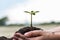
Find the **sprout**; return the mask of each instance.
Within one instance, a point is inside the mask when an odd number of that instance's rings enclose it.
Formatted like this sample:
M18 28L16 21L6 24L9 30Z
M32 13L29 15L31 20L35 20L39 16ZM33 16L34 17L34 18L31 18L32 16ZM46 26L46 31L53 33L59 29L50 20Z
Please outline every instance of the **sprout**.
M32 15L34 15L40 11L34 11L28 12L30 11L23 11L30 14L31 14L31 25L29 26L33 27L32 24Z

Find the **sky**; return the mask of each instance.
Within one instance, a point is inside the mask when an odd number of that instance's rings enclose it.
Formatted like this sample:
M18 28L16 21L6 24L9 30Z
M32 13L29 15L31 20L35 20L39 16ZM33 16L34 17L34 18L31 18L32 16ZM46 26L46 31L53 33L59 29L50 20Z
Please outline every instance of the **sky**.
M5 17L3 16L8 16L9 20L7 23L9 24L10 23L30 23L30 14L23 12L26 11L33 11L31 10L35 11L39 11L40 12L35 14L37 15L33 15L33 23L37 23L48 22L54 21L59 22L60 20L60 0L0 0L0 18Z

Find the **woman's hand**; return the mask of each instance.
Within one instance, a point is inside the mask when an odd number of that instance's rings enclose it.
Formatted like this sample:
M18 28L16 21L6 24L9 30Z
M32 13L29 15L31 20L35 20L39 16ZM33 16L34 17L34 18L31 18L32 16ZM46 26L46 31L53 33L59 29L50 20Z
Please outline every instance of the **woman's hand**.
M26 40L29 39L20 33L15 33L13 37L13 40Z
M28 38L32 37L36 37L46 35L48 33L46 31L36 30L32 31L31 31L24 34L24 36L28 37Z
M42 40L43 37L46 33L46 31L36 30L35 31L31 31L26 33L23 35L19 33L15 33L14 38L14 40Z
M24 34L26 37L30 38L30 40L60 40L60 32L49 32L37 30L35 31L28 32Z

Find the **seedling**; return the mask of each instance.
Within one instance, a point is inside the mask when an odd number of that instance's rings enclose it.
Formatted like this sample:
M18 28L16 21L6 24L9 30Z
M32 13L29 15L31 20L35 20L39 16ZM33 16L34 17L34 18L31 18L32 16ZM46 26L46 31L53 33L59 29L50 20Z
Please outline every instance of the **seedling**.
M33 27L32 24L32 15L34 15L40 11L29 11L31 12L27 11L23 11L30 14L31 14L31 25L29 26Z

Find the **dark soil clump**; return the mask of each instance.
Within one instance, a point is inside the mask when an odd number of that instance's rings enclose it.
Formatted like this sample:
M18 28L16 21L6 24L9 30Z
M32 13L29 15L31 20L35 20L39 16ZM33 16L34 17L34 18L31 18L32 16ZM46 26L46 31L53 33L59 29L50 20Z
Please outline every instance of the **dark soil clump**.
M0 40L8 40L7 37L3 36L1 38L0 36Z
M8 38L4 36L2 36L1 35L0 40L12 40L14 38Z
M26 27L22 28L17 31L16 32L16 33L20 33L23 34L30 31L37 30L42 30L44 29L33 27Z

